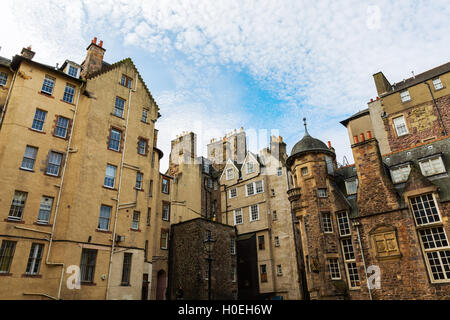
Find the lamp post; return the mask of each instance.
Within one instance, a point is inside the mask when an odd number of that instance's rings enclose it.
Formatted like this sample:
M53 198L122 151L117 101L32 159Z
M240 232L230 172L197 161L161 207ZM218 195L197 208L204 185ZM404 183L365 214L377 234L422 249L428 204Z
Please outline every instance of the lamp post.
M208 235L207 239L204 240L204 246L205 250L208 254L208 259L207 257L208 265L208 300L211 300L211 263L213 259L211 258L211 254L213 250L216 240L215 240L210 236L212 235Z

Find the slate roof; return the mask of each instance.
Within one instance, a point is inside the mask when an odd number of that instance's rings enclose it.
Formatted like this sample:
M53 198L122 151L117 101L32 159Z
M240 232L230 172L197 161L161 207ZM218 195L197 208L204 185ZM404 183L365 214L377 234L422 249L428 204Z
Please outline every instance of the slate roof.
M419 83L432 79L446 73L450 72L450 62L447 63L424 72L409 78L397 83L393 83L394 88L391 87L387 94L383 95L385 96L397 92L404 90Z
M8 67L10 66L11 60L4 57L1 57L0 55L0 65L2 65Z
M348 118L340 122L342 124L345 126L347 126L348 122L350 122L350 121L369 114L369 110L367 107L366 109L359 111Z

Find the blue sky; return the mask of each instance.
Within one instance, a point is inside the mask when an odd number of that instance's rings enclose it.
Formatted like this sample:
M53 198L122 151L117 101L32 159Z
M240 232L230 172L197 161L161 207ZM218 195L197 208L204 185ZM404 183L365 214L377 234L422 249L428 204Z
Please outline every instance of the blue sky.
M204 155L205 146L211 138L219 138L229 131L243 127L262 136L274 129L285 139L289 150L303 135L302 118L307 116L310 134L325 141L330 140L337 152L337 160L341 162L344 155L351 160L351 150L346 130L339 122L354 113L367 107L367 101L377 96L371 75L381 70L391 82L398 82L409 77L449 61L450 25L450 4L445 0L425 1L334 1L280 0L240 1L172 0L144 1L140 0L114 1L52 0L35 2L16 0L3 3L4 25L8 26L8 35L3 34L0 40L0 55L8 57L20 52L21 48L31 44L37 61L53 65L68 59L81 62L85 55L85 49L93 37L103 40L106 51L105 60L111 63L130 56L137 66L161 109L162 116L156 126L160 130L159 145L166 155L160 170L165 171L170 150L170 140L183 131L192 130L198 134L198 153ZM254 147L263 147L263 143Z

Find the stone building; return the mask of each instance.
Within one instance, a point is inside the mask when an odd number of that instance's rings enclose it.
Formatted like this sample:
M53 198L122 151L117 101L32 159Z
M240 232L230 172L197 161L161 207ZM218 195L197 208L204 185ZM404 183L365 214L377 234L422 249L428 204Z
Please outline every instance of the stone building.
M37 62L31 48L25 48L11 60L0 57L0 103L1 107L0 128L0 177L3 187L0 192L0 270L0 299L145 299L156 295L151 289L161 270L167 272L167 253L165 263L154 263L162 255L157 249L159 236L168 238L168 226L157 220L170 211L170 178L159 174L159 165L162 153L157 147L157 131L154 126L159 116L159 108L131 59L125 59L110 65L103 60L105 48L96 38L88 46L85 60L80 64L67 60L58 68ZM160 287L166 288L162 279Z
M382 73L375 74L374 78L379 96L368 104L368 109L361 111L341 122L348 129L355 165L337 168L333 148L305 132L305 136L295 145L287 162L293 177L288 193L294 214L298 218L297 231L302 241L297 244L302 258L301 267L307 279L307 288L312 299L450 299L450 256L448 215L450 211L449 146L449 93L446 85L449 80L449 63L390 86Z
M183 293L182 298L188 300L231 300L237 298L237 265L236 232L234 227L203 218L197 218L171 225L170 257L169 268L168 299L177 299L177 290L182 289ZM205 242L208 238L213 240L214 245L209 255L205 248Z
M299 276L293 232L294 232L293 222L286 193L288 189L288 172L285 164L286 154L286 146L281 137L271 137L270 148L262 150L259 155L245 151L246 156L241 164L229 158L222 171L219 181L221 189L221 210L222 220L225 224L237 226L239 298L244 299L266 298L277 299L301 299L301 280Z

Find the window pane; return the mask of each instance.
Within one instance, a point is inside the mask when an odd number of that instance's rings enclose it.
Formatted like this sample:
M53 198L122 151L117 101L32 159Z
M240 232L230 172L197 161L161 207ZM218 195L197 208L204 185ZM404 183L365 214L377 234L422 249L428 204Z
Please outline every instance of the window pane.
M104 185L104 186L111 187L113 188L115 184L116 168L116 167L111 165L107 165L106 170Z
M101 205L100 214L99 220L98 229L103 230L109 230L109 224L111 211L111 207L103 205Z
M31 170L33 169L35 161L38 148L27 146L25 151L21 166L21 168Z
M63 101L70 103L73 103L73 100L75 92L75 87L69 84L66 84L65 91L63 97Z
M62 159L62 154L54 152L50 152L49 154L49 158L48 162L47 171L46 173L51 175L58 176Z
M433 198L432 194L426 194L416 197L410 199L411 206L416 220L417 225L422 225L441 221Z
M15 191L11 207L10 208L9 216L8 218L16 220L20 220L22 217L23 212L25 204L27 197L27 192Z
M55 130L55 135L59 137L66 138L68 126L69 126L69 119L62 117L58 117L58 119Z
M48 223L50 218L51 210L52 210L53 198L43 196L41 200L40 209L39 208L38 218L38 222L41 222Z
M45 76L43 84L41 91L43 92L51 95L52 94L55 81L55 79L51 77L47 76Z
M118 97L116 97L116 99L114 113L116 116L123 117L124 108L125 104L125 100L122 99Z
M32 128L39 131L42 131L47 112L42 110L36 109L35 115L34 118L32 125Z

